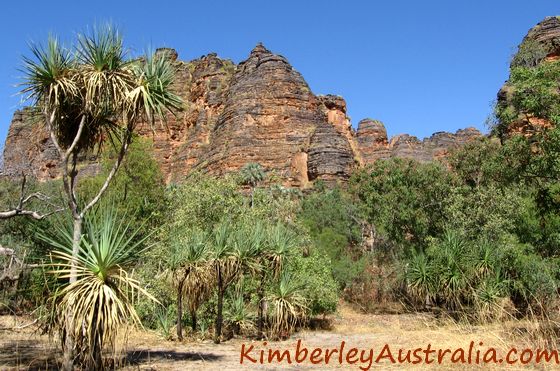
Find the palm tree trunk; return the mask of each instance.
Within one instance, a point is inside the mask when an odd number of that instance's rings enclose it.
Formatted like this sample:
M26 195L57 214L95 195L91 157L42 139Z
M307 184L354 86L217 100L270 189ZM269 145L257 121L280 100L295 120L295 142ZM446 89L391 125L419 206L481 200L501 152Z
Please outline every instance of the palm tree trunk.
M73 311L70 309L67 314L65 326L66 332L64 343L63 370L68 371L73 370L74 358L74 340L72 330L74 327L74 318ZM75 215L74 218L73 229L72 252L72 257L70 277L69 282L71 284L77 281L77 272L75 260L79 252L79 248L81 239L82 227L82 217L79 215Z
M93 356L94 354L93 365L95 370L103 370L103 362L102 355L103 345L102 341L103 337L103 331L101 328L98 336L94 337L93 342ZM94 316L93 322L97 321L97 312ZM87 364L87 362L83 363Z
M218 292L217 313L215 330L214 343L219 344L221 339L222 328L223 316L223 296L224 294L223 281L220 267L218 270Z
M193 332L196 332L197 322L197 314L196 310L195 310L191 312L192 328Z
M183 301L183 294L182 296L183 291L183 287L184 281L180 281L177 291L177 332L178 340L181 341L183 340L182 327Z
M263 332L264 326L264 285L266 274L263 268L261 273L261 277L258 290L258 321L257 338L261 340L264 336Z

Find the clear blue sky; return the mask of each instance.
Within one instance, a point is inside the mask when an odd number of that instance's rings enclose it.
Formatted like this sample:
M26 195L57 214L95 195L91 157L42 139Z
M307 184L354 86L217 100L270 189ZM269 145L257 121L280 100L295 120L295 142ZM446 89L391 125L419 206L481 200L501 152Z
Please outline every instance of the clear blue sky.
M510 57L528 29L548 15L560 15L560 2L556 0L519 0L419 1L415 0L355 1L310 1L306 0L256 1L140 1L44 1L10 1L3 3L0 21L0 44L3 50L0 60L0 143L4 142L13 111L20 106L16 87L22 55L28 53L28 41L44 41L50 32L70 41L74 34L95 23L112 21L123 31L127 45L138 51L151 47L166 46L176 48L182 60L189 60L211 52L238 62L244 59L257 42L262 41L269 49L286 57L303 75L315 94L336 94L345 97L354 127L365 116L384 121L390 135L406 132L422 138L440 130L454 131L470 125L485 130L484 122L491 110L490 105L507 76Z

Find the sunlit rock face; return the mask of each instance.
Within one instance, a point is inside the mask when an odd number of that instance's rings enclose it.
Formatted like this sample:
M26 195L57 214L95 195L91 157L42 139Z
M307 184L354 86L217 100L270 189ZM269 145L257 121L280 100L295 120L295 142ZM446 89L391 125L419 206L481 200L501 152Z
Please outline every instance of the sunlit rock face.
M237 171L248 162L260 163L270 175L270 179L278 179L286 186L307 187L320 180L330 183L345 182L355 169L382 159L394 157L408 157L423 161L431 161L445 154L452 148L480 135L476 129L465 129L454 134L438 133L421 141L412 136L402 134L389 140L384 124L371 118L360 121L356 131L352 128L345 100L337 95L314 95L301 74L292 67L286 58L270 51L260 43L249 54L248 58L238 64L212 53L188 62L182 61L174 49L162 48L155 51L160 57L169 58L176 70L175 92L183 98L183 111L167 115L165 122L152 126L145 124L139 126L138 135L152 140L154 153L167 182L178 182L195 168L219 175ZM4 153L4 171L13 173L24 167L42 180L59 177L58 157L39 117L32 117L29 109L15 112L6 142ZM93 154L79 159L87 174L95 174L99 169L98 160Z

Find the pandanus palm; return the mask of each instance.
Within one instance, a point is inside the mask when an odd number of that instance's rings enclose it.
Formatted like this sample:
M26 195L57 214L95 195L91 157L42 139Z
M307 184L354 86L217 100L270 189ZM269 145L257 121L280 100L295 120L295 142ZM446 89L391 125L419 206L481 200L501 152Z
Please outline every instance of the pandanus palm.
M302 293L303 288L303 284L299 282L288 272L283 272L277 285L268 297L272 304L271 329L273 336L278 339L287 338L292 332L299 322L303 320L306 316L308 311L306 300Z
M265 288L267 273L270 271L276 280L279 277L284 263L290 253L291 249L295 246L295 235L287 228L279 223L266 229L266 239L263 243L260 255L261 264L259 285L257 294L258 298L258 318L257 327L258 337L261 338L264 336L264 316L266 311Z
M223 319L223 301L225 292L228 286L233 282L239 271L239 263L235 256L232 238L233 231L229 222L221 222L212 232L209 240L210 258L212 269L214 274L215 282L217 286L217 312L215 326L214 343L220 343L221 339Z
M132 303L135 292L139 292L154 300L126 270L140 252L140 247L148 236L138 239L138 230L132 231L124 219L119 219L113 210L97 210L85 219L85 233L80 242L78 254L74 255L72 244L72 234L71 225L60 224L55 234L44 232L39 236L53 247L51 269L62 279L74 276L76 280L64 286L53 299L54 308L49 325L61 333L70 332L79 351L77 360L87 369L103 369L102 350L115 350L115 342L120 331L128 325L139 325L140 322ZM74 319L72 327L68 327L66 319L70 312Z
M206 240L206 235L201 231L195 230L189 232L187 236L183 238L176 238L172 241L169 259L170 272L173 284L177 291L177 335L179 340L183 340L182 329L183 299L186 299L192 321L192 330L196 331L197 310L204 299L208 296L213 278L208 267L209 252Z
M229 222L221 222L214 231L211 239L212 257L212 262L214 270L218 296L216 324L214 342L219 343L221 338L223 319L223 300L226 289L244 272L248 272L253 273L259 270L259 266L258 257L261 251L261 243L264 239L259 232L259 227L252 228L242 223L236 224L234 230Z
M85 215L101 198L119 168L131 142L133 132L138 124L143 121L153 122L158 115L163 115L166 110L181 108L181 99L171 92L174 71L167 60L150 56L140 59L128 59L120 34L109 25L78 36L76 45L70 49L63 48L56 38L50 38L46 47L31 46L32 58L24 58L22 92L40 114L46 125L51 140L59 155L63 187L73 220L71 272L68 277L72 284L79 278L77 262L82 234L82 226ZM102 185L91 200L78 200L76 193L79 169L78 160L80 154L102 144L108 138L118 147L116 159ZM64 343L64 369L73 369L73 351L75 346L71 337L72 331L66 331L68 335ZM72 328L76 325L71 311L67 317L67 327Z
M248 163L241 168L240 173L242 180L243 184L249 185L251 188L251 207L253 207L254 201L254 188L261 182L265 179L266 175L265 171L260 164L256 163Z

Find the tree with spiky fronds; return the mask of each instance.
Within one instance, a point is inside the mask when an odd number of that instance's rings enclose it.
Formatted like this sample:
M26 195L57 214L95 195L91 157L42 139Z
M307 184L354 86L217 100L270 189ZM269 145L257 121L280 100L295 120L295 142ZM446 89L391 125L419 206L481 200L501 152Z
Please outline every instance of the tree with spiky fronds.
M286 227L279 223L267 228L265 234L265 240L259 256L260 261L259 284L257 290L258 305L257 328L257 336L260 338L264 337L264 320L267 307L267 303L265 299L265 285L267 281L267 274L271 273L274 279L278 279L282 271L283 266L291 251L296 245L296 239L294 234Z
M214 278L209 266L210 253L207 242L207 237L205 233L199 230L194 230L189 232L186 237L176 237L172 239L169 257L169 267L173 284L177 291L177 335L179 340L183 340L182 327L183 301L186 299L192 322L192 328L195 332L197 324L197 311L199 306L208 296L211 290L212 282Z
M217 310L214 339L214 343L220 343L221 339L223 322L223 303L224 295L228 287L238 279L243 272L253 273L259 270L260 239L254 229L242 223L232 225L232 222L227 220L221 222L213 231L209 242L211 251L211 262L215 275L215 282L217 289Z
M307 316L308 311L307 302L303 294L303 284L300 282L288 272L283 272L279 280L267 299L271 302L271 332L273 337L277 339L284 339L290 336L298 324L302 322Z
M266 175L265 171L259 163L247 163L241 168L240 172L242 183L251 187L251 207L253 207L254 201L254 190L258 185L261 182L265 179Z
M68 277L71 284L77 281L79 274L78 258L82 236L82 225L87 212L93 208L104 194L119 168L132 140L132 134L139 123L147 121L153 124L158 116L163 118L166 110L181 109L181 99L170 91L174 76L174 71L169 61L161 57L149 56L139 59L128 58L121 36L115 28L106 26L78 35L76 44L70 49L63 47L56 38L50 37L46 46L31 46L32 58L24 58L24 77L22 92L28 100L32 102L46 124L51 140L59 155L64 190L73 221L72 253L69 260L71 268ZM79 171L78 162L79 155L101 145L108 140L117 147L117 156L105 180L93 198L89 200L78 200L76 192ZM66 317L67 323L66 338L64 342L64 369L72 369L75 346L70 329L76 326L71 305Z
M60 335L70 333L76 347L79 351L76 356L79 364L87 369L103 369L102 351L116 351L116 341L119 333L130 324L137 326L140 322L133 305L134 292L139 292L154 300L126 270L136 259L142 245L148 237L137 238L140 229L132 230L130 222L118 217L115 211L111 209L97 208L94 213L89 213L85 220L84 232L76 255L72 245L73 232L71 224L62 222L55 225L55 231L41 232L39 237L53 247L50 269L61 279L74 277L73 281L63 286L53 298L52 312L47 327L58 331ZM67 317L70 312L73 316L72 327L68 327Z

